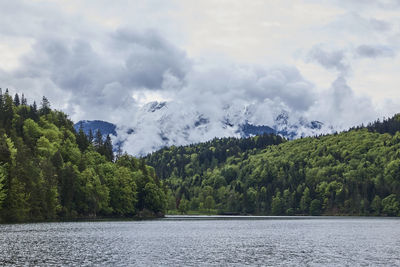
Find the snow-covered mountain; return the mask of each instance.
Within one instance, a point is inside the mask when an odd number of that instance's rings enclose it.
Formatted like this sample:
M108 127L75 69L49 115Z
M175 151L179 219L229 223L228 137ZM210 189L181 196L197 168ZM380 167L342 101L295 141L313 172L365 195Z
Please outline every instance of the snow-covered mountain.
M82 126L84 130L87 134L90 128L94 132L99 128L104 135L109 134L114 136L114 142L119 142L123 144L123 150L135 155L144 155L161 148L165 146L178 145L182 145L207 141L215 137L224 137L229 136L242 137L246 137L268 133L272 133L279 134L289 139L292 139L324 133L333 132L332 128L326 126L322 123L317 121L309 121L304 118L292 118L287 111L281 111L267 126L264 122L258 123L257 118L261 114L255 114L250 105L242 109L229 106L225 107L223 114L214 114L211 106L209 114L201 113L196 110L185 107L185 110L178 103L162 102L152 102L143 106L137 113L133 115L131 121L122 123L117 125L102 121L81 121L74 125L78 129Z

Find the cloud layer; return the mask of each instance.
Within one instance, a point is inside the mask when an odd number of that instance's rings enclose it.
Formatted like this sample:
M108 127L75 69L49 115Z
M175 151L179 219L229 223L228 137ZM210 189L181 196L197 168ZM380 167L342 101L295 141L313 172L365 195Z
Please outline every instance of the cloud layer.
M236 135L236 129L224 126L227 121L233 125L249 122L258 125L272 125L276 117L284 111L288 113L291 120L319 120L340 130L400 111L397 73L400 69L397 54L400 37L399 6L397 1L374 1L368 7L359 5L359 1L299 1L290 10L283 7L288 3L274 4L256 0L250 4L238 1L228 7L205 1L200 4L194 1L150 1L140 4L122 0L112 7L104 1L62 1L55 3L51 1L16 1L0 3L0 56L6 59L0 67L1 87L9 87L14 92L23 92L31 99L39 100L45 94L55 107L69 113L75 121L82 119L103 119L119 124L121 137L126 139L126 151L137 154L147 152L166 142L171 145L202 141L218 136ZM168 101L157 113L149 111L151 101ZM269 12L271 21L266 21L262 13ZM136 131L130 138L125 132L132 129Z

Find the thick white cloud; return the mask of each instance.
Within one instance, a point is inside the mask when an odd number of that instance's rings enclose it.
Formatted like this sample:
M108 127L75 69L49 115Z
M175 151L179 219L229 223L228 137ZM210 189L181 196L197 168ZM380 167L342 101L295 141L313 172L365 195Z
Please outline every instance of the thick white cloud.
M114 1L112 5L107 1L41 1L0 1L0 86L24 93L31 99L40 100L42 95L47 95L54 107L66 111L74 120L87 119L102 119L120 124L121 134L130 129L137 130L132 137L127 137L126 150L137 154L151 150L167 140L168 144L180 144L207 140L215 136L236 135L236 128L221 128L221 122L228 121L235 125L246 122L271 125L278 114L286 110L292 120L317 120L341 129L400 111L400 93L398 89L400 64L397 54L400 38L400 6L398 1L340 1L318 1L312 0L267 2L262 0L246 1L177 0L173 1ZM151 100L169 100L162 112L147 112ZM200 121L208 121L204 126L193 125Z

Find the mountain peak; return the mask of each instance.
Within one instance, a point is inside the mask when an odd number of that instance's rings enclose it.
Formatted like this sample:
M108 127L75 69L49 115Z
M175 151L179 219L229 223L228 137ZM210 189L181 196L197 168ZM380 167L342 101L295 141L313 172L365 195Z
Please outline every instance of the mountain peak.
M271 125L258 124L246 119L253 114L247 109L246 117L240 116L244 113L238 109L239 114L231 111L222 120L216 121L202 113L195 111L183 114L176 112L176 107L166 108L167 102L150 102L143 107L140 114L135 114L135 120L129 122L128 126L121 125L117 126L108 122L97 120L92 121L84 120L75 124L75 128L78 132L81 124L86 134L91 129L94 134L98 129L105 135L109 134L116 136L116 141L121 144L125 144L124 149L130 153L136 155L145 155L151 152L167 146L178 145L184 145L207 141L217 137L226 137L230 136L239 137L247 137L266 134L275 134L280 135L288 139L293 139L307 136L311 136L326 132L326 128L323 123L315 120L311 122L304 118L296 119L291 118L288 112L284 111L278 115Z
M167 102L163 101L165 102L152 101L154 102L150 102L145 105L145 110L147 110L149 112L156 112L156 111L161 109L165 107L166 107L167 103Z

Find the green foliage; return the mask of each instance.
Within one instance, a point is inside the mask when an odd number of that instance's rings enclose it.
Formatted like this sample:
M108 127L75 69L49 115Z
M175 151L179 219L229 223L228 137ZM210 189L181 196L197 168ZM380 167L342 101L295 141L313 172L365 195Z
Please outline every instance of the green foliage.
M36 105L28 106L27 100L16 95L13 101L9 95L0 93L0 222L18 222L38 220L50 220L68 218L106 216L134 216L145 209L147 214L162 214L166 207L164 186L156 177L153 169L143 164L139 166L138 160L128 155L123 155L114 163L111 140L109 136L103 142L101 132L97 136L96 143L92 144L91 138L86 136L83 131L75 132L73 124L64 113L51 110L49 101L44 96L41 107L38 111Z
M381 199L378 195L376 195L373 200L371 204L371 210L373 213L373 214L377 215L381 213L382 208Z
M375 122L368 125L367 128L369 131L373 131L381 133L389 133L393 135L397 132L399 132L400 130L400 114L397 114L391 118L385 119L381 122L380 120L375 121Z
M321 211L321 201L319 199L315 199L311 201L310 208L310 214L314 216L319 215L320 215Z
M188 212L189 208L189 203L184 197L180 200L179 204L178 211L183 214L186 214Z
M391 194L382 200L383 212L388 215L391 216L398 216L400 211L400 205L396 195L395 194Z
M145 194L144 204L145 208L156 212L163 212L165 208L165 195L162 189L161 189L154 183L150 183L152 182L146 184L144 190Z
M273 215L282 215L283 213L283 203L280 194L279 190L273 198L272 197L271 211Z
M79 189L81 194L82 200L80 203L82 205L78 208L82 213L94 216L101 211L108 213L109 191L108 187L104 184L102 184L99 177L96 173L94 169L90 168L86 168L81 174L79 178L80 182L79 183L80 187Z
M214 208L215 202L212 196L210 195L206 197L204 203L204 208L208 210L210 210Z
M266 135L243 139L231 138L215 139L205 143L179 147L166 148L151 154L140 160L120 152L115 161L110 136L104 138L100 132L86 136L82 130L76 133L72 123L64 113L51 110L47 99L43 98L41 108L37 109L36 104L28 105L25 98L12 97L0 93L0 222L16 221L49 220L68 218L106 216L134 216L138 214L161 214L166 210L185 213L262 214L287 215L316 215L327 214L400 216L400 124L399 115L367 126L355 128L343 133L288 141L276 135Z
M310 192L309 188L307 187L306 187L300 200L300 209L301 213L306 214L308 214L311 201Z
M363 127L355 128L343 133L288 141L267 136L244 139L225 138L213 140L205 143L180 147L165 148L146 157L147 163L155 168L157 174L171 191L168 198L168 203L177 203L184 198L189 201L191 210L200 213L209 207L207 201L213 197L215 209L224 214L230 214L319 215L382 215L397 216L399 212L400 180L400 148L399 115L392 118ZM263 140L260 145L259 140Z
M5 184L6 182L6 170L3 165L2 167L0 164L0 211L1 211L3 203L7 195Z
M172 192L172 190L168 190L167 195L167 205L166 209L169 211L175 210L176 208L176 199ZM198 207L199 206L195 207L198 208Z
M24 121L23 130L24 137L26 144L32 148L36 145L37 138L38 139L41 135L40 128L38 124L34 121L33 120L28 118Z
M257 137L241 139L235 138L227 138L217 139L195 145L165 148L147 156L146 159L147 163L155 168L157 176L163 179L176 175L185 178L195 173L204 172L209 168L213 168L222 163L224 163L231 157L237 157L244 151L248 152L265 148L267 145L283 143L284 139L279 136L273 135L263 135ZM235 178L235 173L236 169L231 170L227 169L224 173L228 182Z

